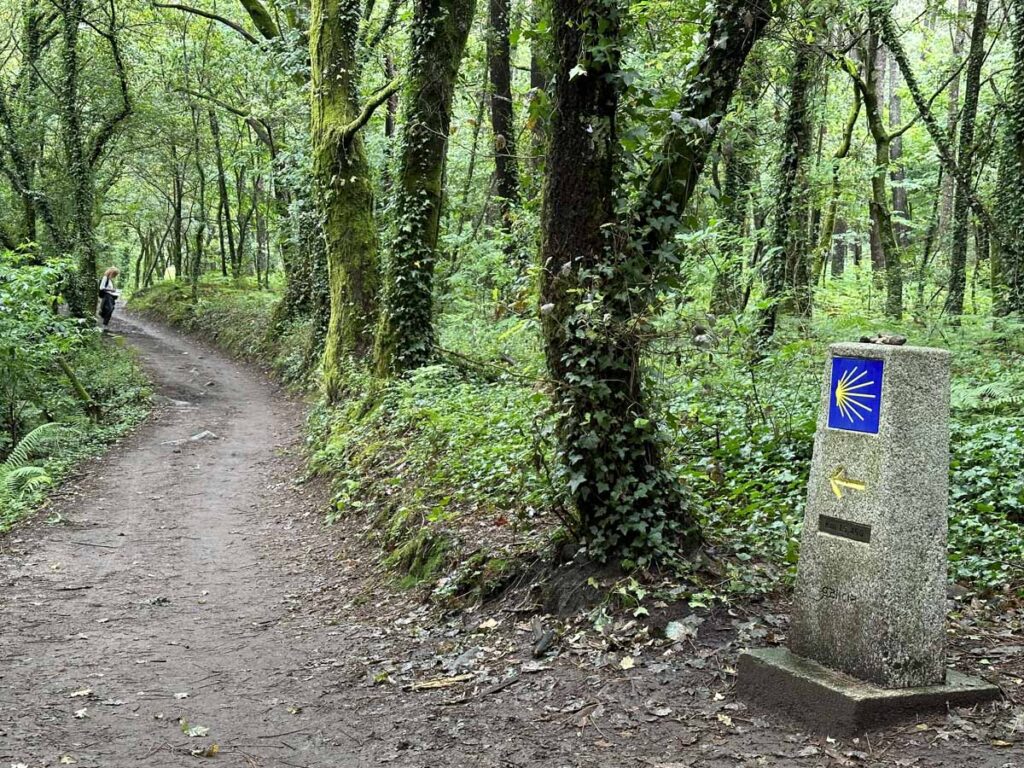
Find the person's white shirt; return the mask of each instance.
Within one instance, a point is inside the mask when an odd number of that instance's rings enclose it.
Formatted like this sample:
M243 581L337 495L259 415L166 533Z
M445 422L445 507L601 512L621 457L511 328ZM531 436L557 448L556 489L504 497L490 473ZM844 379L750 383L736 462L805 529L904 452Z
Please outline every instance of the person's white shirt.
M111 278L105 275L104 275L100 282L99 290L102 291L106 290L116 295L117 291Z

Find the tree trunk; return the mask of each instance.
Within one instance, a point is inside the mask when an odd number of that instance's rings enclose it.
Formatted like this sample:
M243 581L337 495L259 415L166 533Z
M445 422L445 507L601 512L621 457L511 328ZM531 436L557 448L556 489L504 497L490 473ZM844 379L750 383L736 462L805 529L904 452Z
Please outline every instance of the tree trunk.
M988 19L989 0L977 0L972 29L966 76L963 113L960 122L957 162L963 175L969 179L973 176L974 141L982 65L984 61ZM953 213L949 287L944 311L955 323L963 312L970 217L971 216L969 198L971 191L968 185L957 183L955 188Z
M220 201L219 211L223 218L222 228L227 240L228 246L227 253L228 261L233 267L236 261L236 252L234 238L229 196L227 186L218 118L215 110L211 108L208 113L212 138L213 138L218 179L218 189ZM228 274L227 267L222 258L222 273L225 278Z
M833 246L833 234L845 234L846 230L845 221L840 231L837 226L837 218L841 188L841 172L842 162L849 154L852 144L852 135L859 117L861 106L861 98L859 90L854 85L853 92L854 100L844 126L841 142L833 156L831 165L832 175L832 190L826 209L820 235L814 272L816 280L823 276L826 259L831 250L833 261L833 277L843 273L843 256L839 257L839 268L837 273L835 259L838 248ZM845 253L845 243L842 251Z
M71 208L72 251L77 263L76 273L69 278L65 293L71 313L82 318L93 313L96 299L97 264L94 235L94 191L93 174L86 155L79 90L78 37L84 18L84 0L66 0L61 16L62 24L61 30L63 43L60 100L60 107L67 175L72 193Z
M206 179L200 136L200 114L198 108L193 105L192 112L195 163L198 182L198 223L195 235L195 242L189 271L191 286L191 295L194 302L197 298L205 251L205 244L207 220L206 201Z
M831 273L833 277L840 277L844 272L847 252L849 247L846 237L848 228L845 219L839 219L835 221L834 230L834 237L832 241L831 266Z
M172 206L171 259L175 271L174 280L182 279L183 225L183 205L184 187L183 172L179 162L177 147L172 138L171 148L172 168L172 183L171 202Z
M895 237L889 205L889 195L887 187L888 170L891 153L891 137L884 124L879 78L887 70L878 66L874 57L883 51L877 31L872 29L867 38L868 49L864 71L865 81L862 93L867 121L875 146L875 162L871 180L872 190L870 209L877 245L883 259L886 291L885 314L894 319L902 318L902 279L901 256Z
M1024 315L1024 196L1020 193L1024 186L1024 0L1011 0L1012 17L1010 33L1013 59L1009 85L1007 89L997 195L998 207L1002 215L1003 227L1002 237L993 239L997 254L993 268L994 309L998 314L1017 313Z
M346 130L359 114L358 93L359 71L358 46L361 3L356 0L313 0L311 10L310 49L312 74L311 93L311 130L313 154L313 186L322 224L329 279L330 319L324 343L324 384L328 401L336 401L341 394L344 367L348 358L365 356L372 348L373 330L376 318L379 286L378 237L374 213L372 176L360 130Z
M433 272L437 257L444 173L454 87L475 9L475 0L415 0L412 45L405 97L406 113L399 176L396 180L396 230L386 273L381 322L376 354L376 369L380 376L399 375L428 363L434 351L433 304Z
M892 185L892 201L893 211L897 217L894 223L894 233L898 247L902 250L908 248L910 231L909 223L911 216L908 195L905 183L905 170L902 164L903 147L901 135L894 135L890 145L890 157L891 167L890 178ZM902 127L902 103L898 88L900 78L898 65L892 57L889 68L889 127L895 131Z
M955 180L952 174L946 174L941 187L941 200L936 237L940 243L943 239L953 213ZM956 142L960 105L960 92L961 76L958 71L949 86L946 131L948 140L951 145ZM954 68L959 67L966 36L966 19L968 7L968 0L958 0L954 25L952 56Z
M722 234L719 240L720 263L716 266L710 308L713 313L722 314L738 310L742 302L747 220L752 184L758 168L757 148L758 126L755 112L764 74L754 67L755 61L749 61L741 76L739 97L743 106L742 116L733 123L721 144L726 166L722 191Z
M558 470L576 514L573 524L595 559L617 558L627 565L643 565L685 553L701 539L692 506L676 475L663 465L664 438L648 410L641 359L643 348L642 315L678 262L674 240L751 46L762 33L769 13L765 4L717 2L707 47L696 63L633 216L624 223L615 210L618 165L616 127L620 44L619 29L623 10L615 0L553 0L554 96L542 216L541 275L541 314L547 366L556 388ZM591 58L580 52L601 51Z
M496 186L501 225L507 236L512 230L512 212L519 199L519 178L516 153L516 141L511 84L509 0L488 0L489 26L487 41L487 54L491 91L491 123L493 131ZM510 240L509 253L513 250Z
M765 269L765 295L771 304L762 311L759 323L759 339L763 343L771 339L776 329L780 307L788 288L795 289L793 266L802 253L806 253L808 243L804 224L808 191L806 172L806 162L811 149L811 131L809 105L810 92L816 72L814 53L810 45L797 41L790 85L789 106L784 132L778 194L772 240L772 250ZM793 294L798 310L802 309L801 302L809 304L809 294Z

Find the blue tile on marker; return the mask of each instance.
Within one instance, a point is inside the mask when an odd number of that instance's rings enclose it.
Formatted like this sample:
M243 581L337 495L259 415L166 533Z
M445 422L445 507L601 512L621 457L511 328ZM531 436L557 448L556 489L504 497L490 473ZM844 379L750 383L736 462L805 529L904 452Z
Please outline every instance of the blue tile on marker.
M874 359L834 357L832 361L832 369L829 396L828 428L874 434L879 432L879 416L882 403L882 390L883 360Z

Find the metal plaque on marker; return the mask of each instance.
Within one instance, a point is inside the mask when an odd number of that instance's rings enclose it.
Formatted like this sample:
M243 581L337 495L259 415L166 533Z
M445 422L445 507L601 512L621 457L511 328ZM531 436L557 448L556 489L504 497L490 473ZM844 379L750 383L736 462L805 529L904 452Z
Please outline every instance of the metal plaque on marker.
M826 515L819 515L818 522L818 528L820 532L864 543L871 543L871 526Z

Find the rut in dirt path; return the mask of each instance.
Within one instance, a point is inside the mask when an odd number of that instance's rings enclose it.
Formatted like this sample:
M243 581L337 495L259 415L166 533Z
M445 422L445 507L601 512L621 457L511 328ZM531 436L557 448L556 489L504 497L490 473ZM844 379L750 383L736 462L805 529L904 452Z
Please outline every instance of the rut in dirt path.
M291 620L296 593L308 588L300 569L290 564L291 518L316 509L288 480L299 470L296 451L303 411L252 373L175 334L121 316L111 328L136 348L157 392L158 412L122 445L90 465L51 508L64 522L16 532L1 544L0 764L85 766L192 765L197 759L189 753L219 745L221 764L263 766L284 765L329 766L360 764L350 750L362 744L330 710L315 711L325 681L306 670L331 651L318 646L346 633L340 630L307 634Z

